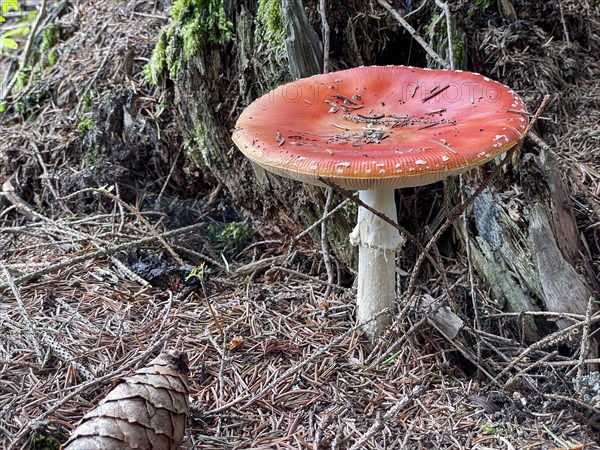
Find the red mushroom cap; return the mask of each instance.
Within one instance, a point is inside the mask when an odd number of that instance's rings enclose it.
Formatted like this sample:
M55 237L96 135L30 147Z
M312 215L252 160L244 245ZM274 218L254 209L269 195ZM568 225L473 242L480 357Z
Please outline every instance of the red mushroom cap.
M528 124L528 116L523 102L517 94L504 85L476 73L446 70L436 70L399 66L370 66L318 75L283 85L260 98L245 109L238 120L233 135L234 142L247 157L267 170L286 177L314 184L323 178L347 189L389 189L430 184L484 163L511 148L521 140Z

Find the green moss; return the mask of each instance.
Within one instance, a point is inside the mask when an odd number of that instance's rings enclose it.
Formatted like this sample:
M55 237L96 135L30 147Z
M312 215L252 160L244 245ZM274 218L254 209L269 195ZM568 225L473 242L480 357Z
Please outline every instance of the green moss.
M184 25L195 22L200 35L198 38L198 43L206 42L210 44L222 44L228 42L233 39L233 26L227 17L224 5L224 0L176 0L171 9L171 17L177 24Z
M233 222L223 224L218 223L209 225L207 230L209 240L219 252L225 252L233 250L236 251L240 250L242 246L249 244L256 235L255 229L245 221Z
M282 13L281 0L260 0L257 12L257 31L263 42L267 43L269 47L280 52L285 52L285 41L286 29Z
M223 0L176 0L170 11L170 23L162 29L157 43L150 61L144 70L144 74L147 80L154 85L158 84L161 75L166 70L171 78L175 77L179 72L182 60L186 60L192 58L202 46L213 45L222 45L234 39L233 24L228 20Z
M60 56L59 52L53 49L61 40L63 38L62 33L62 27L58 24L53 24L45 28L42 34L42 37L39 49L39 60L38 65L49 67L54 66L58 61ZM43 61L45 56L45 62Z
M456 63L456 67L460 69L461 67L462 69L466 68L467 63L466 44L465 40L453 28L453 32L454 58Z
M40 105L47 97L49 92L49 88L45 83L41 83L43 72L39 65L33 66L27 65L19 71L16 81L11 92L13 94L24 93L18 96L18 100L11 105L14 112L24 115L28 118L32 116L40 110Z
M186 59L190 58L196 53L200 46L201 41L200 39L201 35L200 24L195 21L190 21L182 26L183 46L183 52Z
M91 131L96 131L96 127L90 115L85 115L80 122L78 126L78 130L82 136L87 134Z
M498 422L490 422L481 425L481 431L485 434L492 436L506 436L507 432L505 424Z
M42 34L42 39L40 45L40 52L46 52L60 42L61 36L61 28L60 24L54 24L45 28Z
M430 37L434 35L435 33L435 29L437 26L440 16L439 14L434 14L431 18L430 22L426 25L426 29L427 33Z
M58 450L60 447L60 441L54 436L50 434L44 434L40 432L36 432L33 437L30 449L33 450Z
M82 112L85 113L88 111L91 105L93 96L96 94L94 90L90 89L85 95L83 99L82 100Z
M100 152L98 140L98 130L90 114L85 114L78 125L78 129L84 150L84 154L82 160L85 167L89 167L98 164L100 157Z
M54 51L50 51L47 56L48 60L48 64L50 67L55 65L58 61L59 57L58 53Z
M98 146L96 145L85 152L82 159L84 167L92 167L97 165L100 161L100 155Z
M194 155L200 154L203 161L199 162L205 166L210 168L217 158L217 156L212 152L207 144L207 140L204 125L199 121L195 121L193 141L190 146L193 150Z
M485 11L489 9L490 8L492 4L492 0L474 0L474 3L478 6Z
M166 66L166 50L168 34L165 27L160 33L159 38L156 44L149 62L144 68L144 76L147 81L154 85L157 85L160 77Z
M13 87L12 92L14 94L19 92L23 90L29 83L32 77L33 70L31 66L25 65L19 72L17 76L16 81Z

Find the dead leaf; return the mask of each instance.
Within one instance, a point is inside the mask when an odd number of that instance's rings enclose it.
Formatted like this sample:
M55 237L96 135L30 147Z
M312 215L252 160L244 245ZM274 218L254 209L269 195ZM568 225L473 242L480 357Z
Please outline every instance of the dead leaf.
M226 345L227 349L231 351L240 350L244 347L245 342L243 337L241 336L236 336Z

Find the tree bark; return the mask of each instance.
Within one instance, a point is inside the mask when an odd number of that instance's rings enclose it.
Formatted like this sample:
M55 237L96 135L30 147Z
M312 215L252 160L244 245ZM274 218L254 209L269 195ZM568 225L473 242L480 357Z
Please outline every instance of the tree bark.
M186 139L190 158L207 173L227 188L235 203L254 223L264 235L293 237L322 217L326 193L322 188L308 186L272 175L259 167L251 165L233 145L230 134L240 110L256 98L283 83L320 72L323 58L320 40L308 20L300 0L285 0L283 9L286 33L284 54L279 55L278 43L267 41L267 31L259 26L257 18L258 5L252 1L233 2L230 12L236 35L234 44L201 48L194 57L186 61L175 81L178 121ZM353 226L355 206L336 213L328 225L330 242L335 253L343 262L356 261L356 251L349 243L348 236Z

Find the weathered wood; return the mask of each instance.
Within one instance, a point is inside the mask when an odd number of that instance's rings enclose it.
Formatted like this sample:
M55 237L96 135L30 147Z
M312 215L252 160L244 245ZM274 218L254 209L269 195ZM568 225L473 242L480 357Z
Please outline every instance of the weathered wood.
M593 290L587 280L576 269L582 262L584 251L575 220L566 181L552 153L548 151L541 151L538 157L529 156L526 161L530 176L536 182L529 192L533 205L530 210L529 221L529 242L543 290L543 301L546 308L551 311L585 314L589 300ZM562 328L567 324L558 320L557 324Z
M500 309L510 312L533 311L540 310L535 300L541 293L541 286L536 281L535 267L532 262L524 239L519 228L516 227L508 212L500 206L497 193L487 188L473 203L473 209L478 235L470 239L469 244L474 265L478 273L483 276L486 282L490 287ZM523 334L527 340L534 340L539 336L538 329L532 317L524 317L523 322Z
M541 296L541 285L536 278L535 269L531 261L529 249L522 228L515 223L514 212L509 210L510 206L504 205L497 189L484 191L473 203L473 209L476 227L478 233L476 240L487 244L487 250L482 249L483 253L503 261L503 265L512 275L520 287L537 297ZM528 309L533 306L530 301L523 300L523 307ZM517 307L515 311L522 310Z
M418 309L424 313L426 313L428 322L432 325L445 337L450 341L454 340L465 325L463 320L451 311L451 310L446 304L435 304L436 300L432 296L425 294L420 299L418 305Z
M288 33L285 39L286 48L289 62L289 70L294 78L300 78L321 73L323 68L323 51L322 44L316 32L309 22L303 7L301 0L282 0L282 10Z
M560 250L548 217L548 211L543 205L538 203L532 209L529 219L529 239L533 256L539 275L543 291L543 300L548 311L574 313L584 315L590 297L592 293L582 278L565 258ZM566 320L558 319L557 324L561 329L573 324Z
M539 156L527 155L520 165L527 202L523 208L511 208L498 191L487 190L474 201L473 208L478 235L470 243L476 269L484 276L494 295L500 302L499 307L509 311L535 311L541 309L556 312L584 314L590 297L593 291L585 277L576 270L583 256L582 247L565 182L551 154L543 150ZM523 321L525 336L529 341L545 331L539 329L540 321L536 322L529 318ZM555 323L560 329L569 326L570 322L558 319Z

